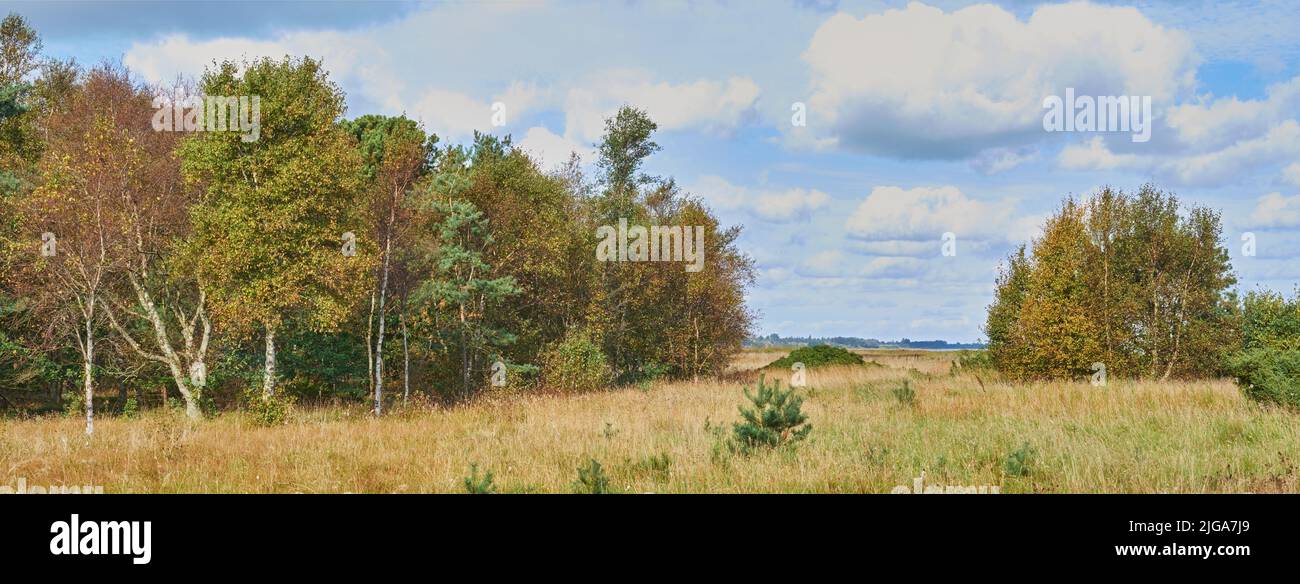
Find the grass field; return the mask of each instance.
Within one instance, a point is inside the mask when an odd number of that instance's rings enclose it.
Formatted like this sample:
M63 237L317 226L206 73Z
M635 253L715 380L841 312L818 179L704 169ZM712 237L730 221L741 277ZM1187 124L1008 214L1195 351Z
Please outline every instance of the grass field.
M374 420L362 407L299 409L284 427L259 427L237 412L190 425L179 412L149 411L134 419L101 417L92 440L84 437L82 419L55 417L0 421L0 486L22 479L29 485L102 485L107 492L461 492L471 464L493 473L500 492L573 492L579 465L597 459L617 492L799 492L886 493L925 474L925 486L998 487L1002 493L1135 492L1296 492L1300 451L1300 414L1250 404L1229 380L1167 383L1114 381L1102 389L1085 383L1011 384L950 373L951 354L916 351L861 351L881 365L810 370L804 408L814 428L805 443L744 457L722 446L743 401L740 381L675 382L582 395L491 396L456 408L411 407ZM745 351L732 366L738 378L785 354L781 351ZM914 402L906 405L892 392L907 379L915 392Z

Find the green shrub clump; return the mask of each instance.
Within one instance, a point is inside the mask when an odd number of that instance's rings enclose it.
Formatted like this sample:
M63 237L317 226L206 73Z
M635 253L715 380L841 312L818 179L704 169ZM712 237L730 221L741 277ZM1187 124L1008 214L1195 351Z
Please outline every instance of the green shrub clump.
M284 424L287 420L293 401L292 397L283 391L271 396L263 396L261 388L251 386L244 391L244 401L248 414L255 423L262 426L274 426Z
M1227 367L1246 396L1255 401L1280 405L1295 409L1300 409L1300 351L1291 350L1259 348L1238 352L1228 358Z
M796 349L786 356L779 359L768 365L767 368L789 370L796 363L802 363L807 369L835 365L863 365L866 361L859 355L843 348L823 344Z
M610 367L604 354L585 332L570 332L563 340L544 355L542 369L543 382L549 388L572 393L598 390L607 386L612 376Z

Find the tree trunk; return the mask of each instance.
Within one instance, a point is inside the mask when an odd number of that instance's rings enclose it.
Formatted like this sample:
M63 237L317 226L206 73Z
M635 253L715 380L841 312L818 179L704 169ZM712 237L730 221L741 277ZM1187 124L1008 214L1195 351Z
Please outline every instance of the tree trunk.
M94 393L93 374L94 346L93 323L93 307L90 313L92 317L86 319L86 331L83 380L83 388L85 399L86 423L86 432L88 436L93 434L94 426L94 407L93 403Z
M275 337L275 328L267 324L265 336L265 370L264 377L263 398L269 400L274 394L275 386L276 364L276 356L274 339Z
M408 331L405 316L405 301L404 299L402 312L400 315L400 324L402 331L402 344L404 364L403 379L403 404L409 403L410 387L410 364L408 338Z
M389 266L392 240L390 236L386 241L382 270L382 280L379 295L379 320L375 354L375 415L382 415L383 369L383 346L385 338L385 328L386 320L385 315L386 293L388 284Z
M367 397L371 398L375 395L374 354L373 336L375 307L376 303L375 293L372 290L370 301L370 308L368 316L366 336L367 351L368 391Z

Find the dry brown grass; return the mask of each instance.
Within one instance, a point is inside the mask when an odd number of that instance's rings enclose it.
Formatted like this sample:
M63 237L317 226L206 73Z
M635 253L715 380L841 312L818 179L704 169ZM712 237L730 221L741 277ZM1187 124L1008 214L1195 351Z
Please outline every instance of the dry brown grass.
M78 419L56 418L0 421L0 485L14 485L18 477L43 485L104 485L105 492L460 492L471 462L495 474L498 490L510 492L571 492L578 466L592 457L602 463L615 489L625 492L888 492L925 472L927 485L997 485L1005 492L1298 492L1296 463L1300 458L1300 415L1248 403L1229 381L1154 383L1114 381L1104 389L1083 383L1013 384L949 375L947 353L872 352L867 356L887 367L845 367L810 371L805 406L814 428L808 440L791 448L748 456L734 455L721 445L743 399L738 382L668 383L575 396L499 396L456 408L411 407L376 421L361 409L331 408L297 411L287 426L259 428L238 412L190 425L173 412L152 411L137 419L97 419L95 437L87 440ZM1004 468L1008 454L1027 442L1033 451L1028 476L1010 476ZM737 369L753 369L782 356L756 350L739 356ZM914 405L900 404L891 391L907 379L916 393ZM665 454L671 462L666 471L656 471L647 459Z

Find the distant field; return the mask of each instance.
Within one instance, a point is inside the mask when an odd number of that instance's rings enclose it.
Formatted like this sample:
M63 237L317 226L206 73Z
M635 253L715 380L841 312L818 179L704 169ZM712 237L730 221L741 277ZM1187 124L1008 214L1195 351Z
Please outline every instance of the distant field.
M926 486L997 486L1003 492L1296 492L1300 451L1300 415L1252 404L1228 381L1154 383L1115 381L1103 389L1083 383L1013 384L950 373L951 352L867 350L861 353L886 367L845 367L810 371L804 407L814 427L808 440L792 448L743 457L719 447L743 400L740 381L676 382L576 396L497 396L452 409L412 407L376 421L360 408L298 410L286 427L254 427L242 414L230 413L189 426L180 414L151 411L136 420L101 418L89 442L77 417L0 421L0 487L23 478L28 485L103 485L105 492L461 492L471 462L493 473L500 492L570 492L579 466L592 458L600 462L617 492L887 492L924 474ZM753 350L739 354L732 375L742 379L785 352ZM892 393L906 379L916 392L914 405L903 405ZM1025 451L1024 465L1008 465L1009 454Z

